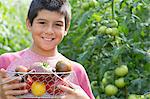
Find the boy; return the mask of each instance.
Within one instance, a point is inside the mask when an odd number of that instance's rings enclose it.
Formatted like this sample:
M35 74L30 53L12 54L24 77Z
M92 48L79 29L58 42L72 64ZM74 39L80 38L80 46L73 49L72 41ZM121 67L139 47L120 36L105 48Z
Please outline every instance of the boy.
M68 59L64 56L58 52L57 47L60 43L62 40L64 36L66 36L70 25L71 15L71 9L68 1L66 0L32 0L28 13L26 24L28 29L32 34L33 41L31 47L18 52L12 53L7 53L0 56L0 68L5 68L8 71L15 71L17 65L18 66L24 66L28 68L30 68L29 66L33 65L34 62L45 61L49 63L51 67L55 67L57 62L60 60L65 60L70 61L73 67L73 70L75 73L79 82L76 85L74 84L71 85L75 88L73 89L62 85L58 86L61 90L63 90L67 93L64 97L63 99L94 99L94 97L91 90L89 80L85 70L82 65L79 64ZM17 81L12 81L14 82L8 83L3 85L2 90L4 90L5 98L8 99L16 99L15 96L18 95L24 94L28 92L27 90L14 90L27 85L24 83L14 83ZM1 69L0 73L3 75L2 81L6 81L6 79L9 79L6 74L6 71L3 69Z

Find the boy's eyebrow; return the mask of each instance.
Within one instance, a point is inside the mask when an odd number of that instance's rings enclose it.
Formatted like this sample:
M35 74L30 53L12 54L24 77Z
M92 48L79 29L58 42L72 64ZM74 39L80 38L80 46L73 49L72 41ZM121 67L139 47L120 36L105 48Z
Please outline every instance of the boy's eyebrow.
M48 21L45 19L40 18L38 19L36 20L38 21ZM55 22L60 23L58 22L63 23L65 23L63 21L59 20Z
M46 19L39 18L39 19L36 20L38 21L46 21Z

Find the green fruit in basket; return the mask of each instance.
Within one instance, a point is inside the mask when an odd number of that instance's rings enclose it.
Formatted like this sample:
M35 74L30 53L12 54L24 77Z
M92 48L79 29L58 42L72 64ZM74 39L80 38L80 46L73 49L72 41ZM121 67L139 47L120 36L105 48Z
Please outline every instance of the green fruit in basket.
M59 61L58 61L55 68L56 68L56 72L70 72L72 69L71 63L67 61L63 60Z
M30 68L31 70L35 70L37 72L47 72L48 70L48 68L49 64L45 62L35 62Z

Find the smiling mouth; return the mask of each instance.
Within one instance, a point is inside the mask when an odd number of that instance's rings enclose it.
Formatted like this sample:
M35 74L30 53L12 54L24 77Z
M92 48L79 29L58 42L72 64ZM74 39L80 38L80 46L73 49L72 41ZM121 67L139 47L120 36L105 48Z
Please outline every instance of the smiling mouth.
M47 38L43 37L41 38L47 41L52 41L56 38Z

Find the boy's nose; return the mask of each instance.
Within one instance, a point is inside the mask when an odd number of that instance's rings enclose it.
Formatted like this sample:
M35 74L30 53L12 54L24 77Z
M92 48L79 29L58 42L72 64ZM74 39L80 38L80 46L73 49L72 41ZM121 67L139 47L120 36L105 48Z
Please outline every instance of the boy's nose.
M45 33L50 35L53 34L54 34L54 32L52 28L53 27L48 27L45 32Z

